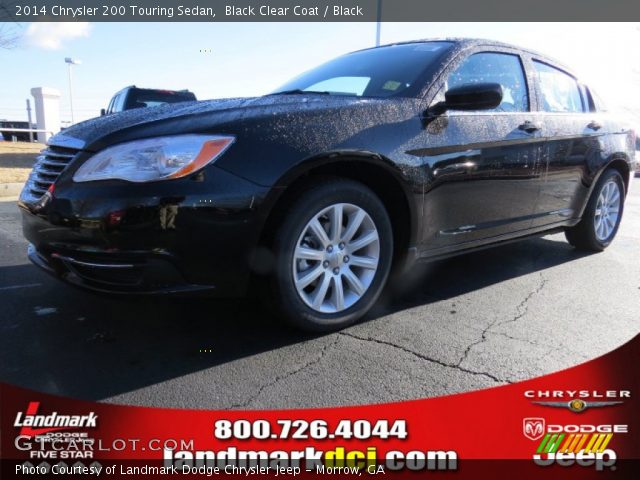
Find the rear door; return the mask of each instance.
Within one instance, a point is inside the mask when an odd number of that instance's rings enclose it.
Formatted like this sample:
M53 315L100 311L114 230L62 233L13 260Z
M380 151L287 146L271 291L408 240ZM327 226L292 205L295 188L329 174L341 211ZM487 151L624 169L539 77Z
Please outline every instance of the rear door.
M530 227L539 191L539 158L541 146L539 127L531 115L532 91L520 55L514 50L502 49L478 49L462 56L444 74L437 94L430 104L444 100L444 92L452 87L473 83L500 83L503 91L503 101L496 109L470 112L450 111L428 122L421 140L425 147L422 152L427 178L425 190L423 241L427 250L436 255L454 249L494 240L502 236L525 230Z
M582 207L586 201L590 184L591 170L600 166L600 141L605 132L604 122L596 110L588 89L582 85L569 73L557 67L534 58L532 64L537 84L543 129L542 134L546 139L542 153L542 157L544 172L534 226L550 226L563 223L569 219L579 217Z

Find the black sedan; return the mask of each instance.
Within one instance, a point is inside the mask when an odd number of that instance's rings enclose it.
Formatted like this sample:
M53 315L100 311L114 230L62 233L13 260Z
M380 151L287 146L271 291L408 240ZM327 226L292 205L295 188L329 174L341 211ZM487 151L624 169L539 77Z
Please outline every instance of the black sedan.
M30 242L29 257L37 265L69 283L96 291L127 294L207 292L225 296L245 294L250 284L258 287L268 304L292 325L320 332L343 327L361 318L375 302L392 272L399 273L415 262L440 258L530 236L565 230L568 241L577 248L597 251L606 248L617 234L634 160L635 133L612 121L598 98L566 68L538 54L499 43L475 40L412 41L355 52L338 58L297 77L273 93L262 97L191 102L129 111L76 124L50 139L21 194L24 234Z

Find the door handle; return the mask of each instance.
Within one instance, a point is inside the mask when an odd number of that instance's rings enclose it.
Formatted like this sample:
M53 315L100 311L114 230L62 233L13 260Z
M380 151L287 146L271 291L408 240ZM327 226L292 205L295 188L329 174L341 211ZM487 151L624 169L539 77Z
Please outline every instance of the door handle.
M519 125L519 129L528 133L532 133L536 131L541 130L542 126L543 125L539 122L533 122L528 120L523 123L524 124Z
M602 126L602 125L596 121L591 121L587 126L588 129L591 129L596 131L603 127Z

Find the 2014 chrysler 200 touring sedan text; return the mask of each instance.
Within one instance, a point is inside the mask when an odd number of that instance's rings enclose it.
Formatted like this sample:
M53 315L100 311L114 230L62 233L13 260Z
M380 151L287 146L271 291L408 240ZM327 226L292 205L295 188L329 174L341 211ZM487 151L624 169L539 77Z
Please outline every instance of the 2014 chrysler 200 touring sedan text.
M413 41L360 51L338 58L299 76L271 94L257 98L202 101L129 111L80 123L51 138L19 198L31 261L66 281L97 291L152 294L207 290L223 296L243 294L249 285L259 284L278 314L300 328L319 331L341 328L361 318L378 298L393 267L400 270L418 260L439 258L535 234L564 230L569 243L580 249L601 250L611 244L620 223L634 155L635 134L610 120L596 96L564 67L533 52L489 41L471 40Z

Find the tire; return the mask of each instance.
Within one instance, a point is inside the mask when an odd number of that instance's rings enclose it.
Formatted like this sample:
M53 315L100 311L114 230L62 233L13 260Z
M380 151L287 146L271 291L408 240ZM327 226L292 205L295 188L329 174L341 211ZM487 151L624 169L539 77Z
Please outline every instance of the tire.
M289 202L290 207L283 214L274 236L272 246L275 257L275 268L269 282L270 303L276 314L290 325L302 330L314 332L327 332L341 329L361 319L377 300L386 283L391 268L393 252L393 237L390 219L382 202L369 188L351 179L318 179L318 184L304 190Z
M624 209L625 187L622 177L619 172L613 169L607 169L599 179L590 197L580 222L576 225L566 230L565 235L569 243L577 249L585 251L602 251L610 245L617 233ZM602 212L603 200L605 204L604 217ZM613 201L616 194L618 199ZM617 204L617 208L613 205Z

